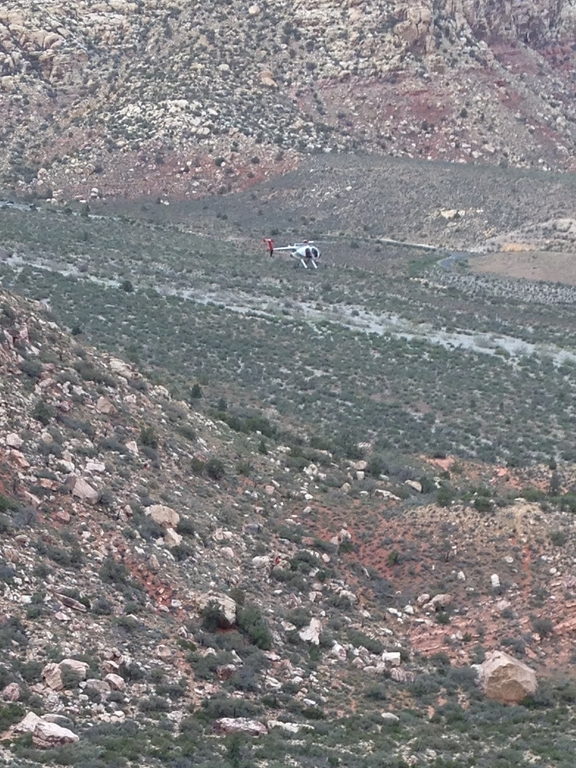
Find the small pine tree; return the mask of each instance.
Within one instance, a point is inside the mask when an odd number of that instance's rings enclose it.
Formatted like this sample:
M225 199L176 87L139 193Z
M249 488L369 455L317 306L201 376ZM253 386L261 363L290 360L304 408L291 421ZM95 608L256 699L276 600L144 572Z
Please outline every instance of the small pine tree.
M549 496L557 496L560 494L561 486L560 479L558 471L554 469L551 474L550 478L549 487Z
M190 393L190 398L193 400L197 400L202 398L203 396L202 390L199 384L195 383L192 387Z

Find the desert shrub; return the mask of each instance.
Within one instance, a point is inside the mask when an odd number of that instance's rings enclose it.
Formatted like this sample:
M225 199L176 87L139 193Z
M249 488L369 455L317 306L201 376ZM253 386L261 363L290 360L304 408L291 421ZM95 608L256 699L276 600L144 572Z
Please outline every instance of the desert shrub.
M197 436L196 432L193 427L188 424L183 424L178 427L177 430L181 435L191 442L197 441Z
M0 513L9 511L14 510L18 508L18 502L14 499L0 494Z
M568 538L567 533L563 530L558 529L550 532L549 536L550 542L556 546L563 546L567 542Z
M225 628L230 625L224 614L222 609L216 602L211 601L203 608L200 614L202 619L202 627L209 632L214 632L219 629Z
M272 647L272 635L265 619L262 615L258 606L252 604L248 604L239 608L237 612L238 616L237 622L239 629L248 637L253 644L263 650L270 650Z
M185 678L181 678L175 681L165 682L159 683L156 687L156 693L161 696L165 696L172 700L181 698L187 694L187 684Z
M215 697L211 699L205 699L202 704L204 713L208 719L216 719L224 717L253 717L259 715L262 711L262 707L252 701L241 698L227 697L225 698Z
M120 440L115 437L105 437L100 441L98 446L101 451L108 451L115 452L121 454L125 454L128 452L126 447Z
M386 687L382 684L373 684L367 688L364 695L367 698L374 701L385 701L387 698L387 692Z
M8 565L5 561L0 559L0 583L11 584L14 580L16 574L16 570L12 566Z
M92 612L97 615L111 615L113 612L113 604L106 598L101 596L96 598L93 603L91 607Z
M180 544L171 548L171 552L173 556L177 562L182 562L192 556L193 550L188 546L184 544Z
M149 714L155 713L168 712L171 708L170 704L166 699L155 695L140 699L138 706L141 711Z
M146 541L162 538L165 532L161 525L154 521L151 517L140 512L136 512L133 517L133 523L140 534Z
M29 377L33 379L38 379L41 375L43 368L42 364L38 360L34 359L24 359L20 364L20 370L24 373Z
M84 556L81 549L78 545L73 545L70 549L50 544L45 545L44 554L63 568L71 568L78 569L84 564Z
M547 617L531 617L531 621L533 629L537 633L542 637L546 637L553 633L553 623L551 619Z
M190 468L192 472L196 475L201 475L204 473L205 465L204 461L197 457L192 457L190 464Z
M239 460L236 465L236 471L239 475L248 476L252 475L253 467L250 461L246 460Z
M363 632L357 629L352 628L348 630L348 638L352 645L356 647L363 647L370 652L374 654L381 654L384 650L383 644L378 640L367 635Z
M286 620L295 625L299 629L307 625L310 621L310 616L308 611L303 608L296 608L285 615Z
M134 682L140 681L144 679L145 673L143 669L140 665L135 662L122 662L120 669L120 673L127 681Z
M24 647L28 644L28 638L26 634L26 630L19 618L12 616L4 616L0 621L0 647L4 648L8 648L12 645Z
M0 732L4 732L6 730L12 725L23 719L25 713L23 708L20 704L14 703L7 703L9 704L0 705Z
M248 692L255 692L259 690L260 686L260 673L269 666L269 662L261 651L259 651L250 655L244 659L244 663L235 671L229 681L229 685L235 689Z
M437 503L441 506L448 507L455 500L456 496L456 491L450 486L445 484L441 486L438 490L436 498Z
M366 473L371 476L378 478L380 475L388 473L388 467L383 457L379 455L373 455L369 458L366 469Z
M195 529L194 524L191 518L187 517L181 517L177 525L176 530L180 535L187 535L191 536L195 534Z
M203 396L202 390L199 384L195 383L192 387L190 391L190 400L194 401L197 400L201 399Z
M111 387L116 387L116 382L113 376L112 376L102 369L98 367L91 362L81 359L74 364L74 368L81 378L87 381L91 381L97 384L102 384Z
M225 468L223 462L217 458L210 458L205 464L205 470L207 475L213 480L217 481L223 478L225 473Z
M6 515L0 514L0 535L4 535L8 534L12 531L12 527L10 519Z
M45 426L52 420L56 413L55 408L42 400L38 400L35 405L32 411L32 417Z
M133 616L124 615L118 617L114 619L114 623L117 628L123 631L127 634L134 634L140 630L143 625Z
M401 560L401 553L397 550L393 550L388 553L386 558L386 562L388 566L393 566L398 564Z
M124 564L116 560L111 556L107 556L103 562L100 571L100 577L104 583L115 584L126 584L129 579L129 572Z
M476 509L481 512L487 512L491 510L493 506L493 504L491 500L485 496L479 496L474 500L473 504Z
M64 689L68 689L77 688L79 684L83 678L81 674L69 667L63 667L61 670L61 677Z
M104 507L112 507L114 504L114 495L110 488L103 488L100 492L98 498L98 504Z
M155 429L151 426L143 426L140 432L139 441L141 445L146 446L150 448L157 449L159 444L159 439Z
M316 554L307 550L299 550L293 557L290 562L290 566L291 570L304 573L308 573L315 568L320 567L322 563Z

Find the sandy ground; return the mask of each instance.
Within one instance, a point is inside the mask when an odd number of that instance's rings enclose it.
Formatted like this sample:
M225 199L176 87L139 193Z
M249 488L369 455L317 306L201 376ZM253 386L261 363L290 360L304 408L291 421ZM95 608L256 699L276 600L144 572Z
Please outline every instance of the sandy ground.
M469 263L472 271L479 273L489 273L516 278L523 278L533 280L559 282L571 285L576 285L576 253L545 252L537 251L535 252L499 252L471 259Z

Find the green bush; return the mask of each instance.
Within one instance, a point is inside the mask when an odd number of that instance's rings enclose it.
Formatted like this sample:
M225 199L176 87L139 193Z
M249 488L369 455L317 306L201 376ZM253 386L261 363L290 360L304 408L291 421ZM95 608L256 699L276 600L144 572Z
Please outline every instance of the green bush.
M34 359L24 359L20 364L20 370L32 379L36 379L40 378L43 368L42 364L38 360Z
M229 623L225 616L221 607L216 602L211 601L201 610L202 626L206 631L211 632L228 627Z
M357 629L352 628L348 630L348 638L352 645L353 645L357 648L362 647L366 648L371 653L379 655L384 651L384 645L378 640L369 636L363 632Z
M217 481L223 478L225 474L225 468L223 462L217 458L210 458L205 464L205 470L207 475L213 480Z
M103 562L100 571L100 577L104 583L117 584L126 584L129 579L129 572L124 564L116 560L111 556L107 556Z
M14 703L7 703L9 704L0 705L0 732L4 732L12 725L23 719L25 713L24 709L20 704Z
M270 650L272 647L272 635L265 619L262 615L260 609L255 604L247 604L238 608L237 612L238 616L237 621L239 629L248 637L253 644L263 650Z
M255 717L262 713L262 707L256 703L242 698L227 697L225 698L215 697L211 699L205 699L202 704L205 715L210 719L216 719L226 717Z
M32 411L32 417L45 426L53 419L56 413L55 408L42 400L38 400L35 405Z
M155 430L152 426L145 426L141 428L139 440L140 444L154 449L158 449L159 441L158 436Z

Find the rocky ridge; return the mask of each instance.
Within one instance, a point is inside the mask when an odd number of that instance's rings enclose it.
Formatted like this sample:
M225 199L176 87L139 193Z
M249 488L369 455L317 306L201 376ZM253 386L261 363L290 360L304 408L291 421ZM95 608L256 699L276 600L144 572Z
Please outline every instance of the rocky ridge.
M22 182L39 195L138 194L170 194L182 197L235 189L294 166L302 154L324 151L375 150L398 156L571 169L574 144L573 53L576 11L573 0L492 3L485 0L432 2L348 3L319 2L294 7L283 0L265 5L204 2L192 9L181 2L105 0L87 5L61 1L32 9L26 3L14 1L0 11L0 98L6 119L2 139L8 150L4 168L7 187Z
M163 712L175 729L187 728L189 713L204 713L216 733L266 734L278 728L289 733L314 733L315 711L343 717L357 692L389 680L388 718L397 718L410 687L429 672L431 657L451 658L464 669L475 659L477 641L526 654L539 671L565 663L574 626L570 549L572 531L566 517L553 512L545 522L538 508L511 507L495 528L473 508L416 507L409 536L401 496L423 494L423 484L410 479L402 488L383 475L363 491L367 462L341 460L319 451L298 474L290 469L291 447L271 440L264 453L258 450L262 435L238 437L226 426L176 398L162 385L150 383L130 364L70 342L41 307L2 293L0 469L2 616L0 626L5 655L0 666L4 724L13 724L10 739L28 733L36 750L71 748L100 725L152 724ZM563 605L563 625L547 621L545 613L532 604L536 581L556 606ZM342 486L327 496L322 488L326 472L341 472ZM552 556L544 536L553 526L562 540ZM416 553L423 535L431 549ZM375 519L385 528L369 533ZM508 644L505 632L521 633ZM483 532L475 541L470 529ZM436 532L425 528L434 519Z
M389 675L401 685L413 680L419 665L409 662L404 633L389 627L382 609L369 608L338 565L352 537L345 527L326 540L304 535L302 524L312 511L323 470L311 462L303 476L292 476L285 464L291 448L273 444L264 452L257 452L258 435L236 438L227 427L177 401L164 386L151 384L130 364L70 342L39 306L2 293L0 352L2 414L0 427L1 635L5 652L0 667L0 711L8 740L30 737L33 750L69 748L103 725L146 724L165 714L173 728L183 728L189 714L205 711L215 732L259 734L278 729L293 733L315 730L302 714L337 708L350 676L371 681ZM362 472L349 465L351 481ZM255 720L244 715L254 711L261 716Z

